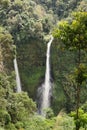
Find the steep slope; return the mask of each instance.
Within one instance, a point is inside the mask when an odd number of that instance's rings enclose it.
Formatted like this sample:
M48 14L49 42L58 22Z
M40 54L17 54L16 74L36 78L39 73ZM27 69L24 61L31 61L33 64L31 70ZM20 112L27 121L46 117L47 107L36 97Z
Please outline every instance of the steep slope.
M87 1L79 0L27 0L29 1L25 0L24 1L20 0L1 0L0 3L0 24L6 28L12 34L14 42L17 48L17 57L20 75L21 77L22 87L24 91L27 91L31 98L32 97L35 101L36 99L36 95L37 89L41 84L44 80L45 69L46 49L46 44L48 41L48 36L56 24L57 24L58 20L64 19L68 17L70 18L70 14L74 11L80 10L87 11ZM65 52L65 50L59 48L58 45L60 46L57 40L52 43L52 58L51 60L52 74L54 82L53 94L52 105L55 112L56 114L61 108L65 107L68 102L68 100L62 84L62 82L63 74L69 72L69 71L72 66L68 68L68 64L72 64L73 63L73 59L71 60L72 57L75 57L70 54L70 52ZM1 54L0 64L1 72L5 67L8 74L10 69L13 70L13 57L11 52L9 56L8 55L8 49L7 45L5 49L6 50L6 54ZM1 52L0 53L2 53L2 51L0 47ZM2 59L3 57L3 61L2 63Z

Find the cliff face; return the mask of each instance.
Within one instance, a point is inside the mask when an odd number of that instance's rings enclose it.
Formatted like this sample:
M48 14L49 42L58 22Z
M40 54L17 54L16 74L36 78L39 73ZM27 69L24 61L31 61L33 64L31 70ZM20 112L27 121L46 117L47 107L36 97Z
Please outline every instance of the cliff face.
M25 44L21 44L17 46L17 50L18 54L17 52L18 63L20 74L22 85L23 90L27 91L28 92L30 97L31 97L35 100L36 99L36 95L37 89L41 84L44 80L45 70L45 61L46 53L45 55L46 51L46 46L42 41L34 40L30 40L29 43Z

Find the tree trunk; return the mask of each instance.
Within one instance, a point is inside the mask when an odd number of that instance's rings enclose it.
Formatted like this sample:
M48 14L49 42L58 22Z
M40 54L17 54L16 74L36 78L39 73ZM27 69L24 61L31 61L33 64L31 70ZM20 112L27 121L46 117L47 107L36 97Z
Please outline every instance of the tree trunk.
M80 127L77 123L76 125L76 130L79 130L80 128Z
M77 84L77 93L76 91L77 95L76 97L77 97L76 101L77 99L76 108L76 121L77 119L76 126L76 130L79 130L80 129L80 125L78 121L79 117L79 111L80 97L80 91L81 85L78 77ZM81 50L79 46L78 57L78 64L77 69L78 67L78 72L80 71L79 68L81 61ZM79 77L79 73L78 74Z

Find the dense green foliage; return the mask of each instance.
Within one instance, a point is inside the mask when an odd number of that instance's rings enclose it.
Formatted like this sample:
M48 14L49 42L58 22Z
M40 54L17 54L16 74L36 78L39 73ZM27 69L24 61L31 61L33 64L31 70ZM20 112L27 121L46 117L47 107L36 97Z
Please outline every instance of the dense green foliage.
M73 16L73 20L71 22L65 21L59 23L58 29L55 29L54 34L55 37L57 37L64 43L65 47L71 50L73 50L77 52L76 71L75 69L74 75L71 75L73 78L75 82L74 83L73 88L74 88L76 92L73 93L77 93L75 95L76 100L75 98L76 104L76 115L75 119L76 123L76 130L79 130L81 126L81 122L80 124L78 120L82 120L80 118L79 112L80 102L81 102L80 98L80 94L82 89L81 88L84 82L84 86L86 86L87 72L86 62L83 58L82 60L82 54L83 56L82 52L84 52L85 53L87 49L87 23L86 25L87 21L87 13L85 12L77 12L79 13L74 13ZM83 59L85 63L83 64L82 65L83 61ZM79 29L80 27L80 31Z
M81 50L81 58L82 62L85 62L87 58L86 53L87 52L85 43L87 43L87 17L85 12L83 17L81 13L78 17L76 15L77 19L71 18L71 11L87 11L87 1L85 0L41 0L0 0L0 130L60 130L58 129L65 130L74 129L75 126L74 121L78 121L70 117L64 113L59 115L57 118L54 118L54 114L58 114L59 111L63 108L69 112L76 109L76 92L75 88L76 82L80 81L81 85L80 102L81 109L80 116L80 126L86 129L87 115L87 103L85 103L87 96L86 91L87 89L85 81L86 77L86 68L84 64L80 64L79 69L75 69L71 69L76 66L76 61L78 57L76 50L78 47L78 43L81 43L81 49L85 48L85 52ZM60 38L64 38L67 34L67 36L72 39L61 39L65 44L65 46L60 40L54 39L52 44L51 55L52 53L51 62L51 67L52 81L54 81L52 103L52 109L47 109L47 115L46 119L36 114L37 110L35 101L36 97L37 88L44 82L45 69L46 49L46 44L49 40L49 36L53 29L57 25L58 20L67 18L68 22L63 22L62 23L63 26L66 26L65 30L62 31L63 28L59 27L62 29L60 35L64 35ZM17 58L22 85L22 90L27 92L16 93L16 86L15 75L13 61L16 55ZM76 112L72 112L71 116L75 117ZM69 50L64 49L66 44L69 49ZM79 31L80 36L76 35ZM69 22L72 27L68 26ZM84 35L80 35L82 32ZM69 48L70 44L72 46ZM73 54L71 50L72 50L73 48ZM66 31L66 33L62 33ZM81 21L78 20L81 19Z
M0 70L0 126L1 126L7 130L7 129L16 130L17 128L15 127L18 127L15 125L20 124L17 126L22 127L20 126L24 127L24 125L23 123L28 119L30 115L34 115L33 114L36 110L36 104L28 97L27 93L22 92L20 93L15 93L16 85L15 78L15 74L13 70L14 70L13 65L13 60L15 56L15 50L13 44L12 44L13 42L11 34L2 27L0 27L0 54L1 52L0 67L1 65Z
M70 116L74 117L75 123L77 125L79 125L79 127L82 127L86 129L87 127L87 112L83 111L85 110L79 109L78 114L79 112L79 119L77 121L77 115L75 111L73 112L71 112Z

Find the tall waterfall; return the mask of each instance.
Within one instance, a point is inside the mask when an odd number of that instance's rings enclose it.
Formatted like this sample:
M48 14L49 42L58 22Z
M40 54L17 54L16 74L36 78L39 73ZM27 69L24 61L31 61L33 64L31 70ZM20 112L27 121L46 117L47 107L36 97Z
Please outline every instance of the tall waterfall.
M42 97L40 103L41 107L40 105L40 114L44 116L46 116L46 112L45 114L44 110L50 107L50 102L51 94L51 90L52 84L50 80L51 79L50 70L50 50L51 44L53 40L53 39L52 35L51 38L47 45L46 61L46 68L45 77L45 81L43 85L41 85L43 86L39 88L42 89L38 92L43 91L41 92L42 94L41 93Z
M22 91L21 86L20 78L18 68L17 61L15 57L14 62L14 67L16 75L16 78L17 90L18 93Z

